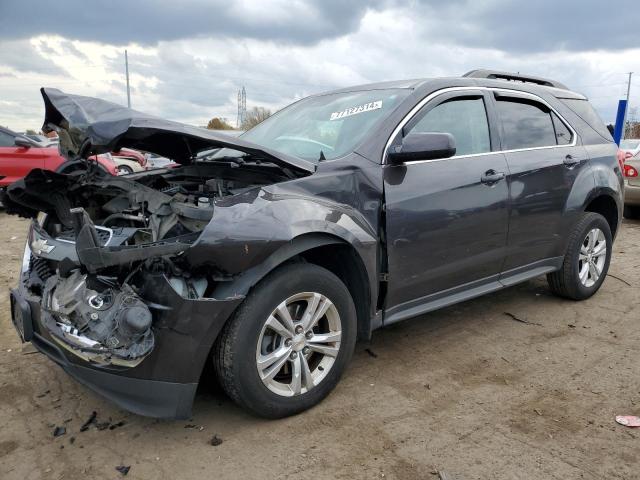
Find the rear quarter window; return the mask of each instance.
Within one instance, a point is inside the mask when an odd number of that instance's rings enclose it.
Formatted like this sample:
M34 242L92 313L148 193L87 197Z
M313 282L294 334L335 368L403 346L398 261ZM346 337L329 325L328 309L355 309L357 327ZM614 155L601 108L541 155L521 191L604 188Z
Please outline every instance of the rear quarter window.
M578 116L584 121L601 136L607 140L612 141L613 139L608 129L600 117L587 100L577 99L567 99L561 98L560 100Z

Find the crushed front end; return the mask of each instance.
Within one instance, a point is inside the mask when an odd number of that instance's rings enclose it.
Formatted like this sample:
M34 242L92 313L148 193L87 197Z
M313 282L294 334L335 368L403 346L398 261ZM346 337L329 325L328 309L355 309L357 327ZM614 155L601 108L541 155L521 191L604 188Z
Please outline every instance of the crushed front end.
M315 167L308 163L236 138L150 116L99 99L69 95L53 89L41 89L45 105L44 131L57 131L62 155L83 167L65 174L37 169L10 186L2 200L7 213L32 218L18 288L11 292L12 319L21 336L62 366L73 377L127 410L148 416L188 418L197 385L218 333L246 294L229 287L242 272L259 261L279 244L256 221L248 222L245 233L236 224L248 211L255 212L260 206L247 207L254 201L268 203L259 196L263 187L311 174ZM170 167L121 177L109 176L91 158L127 147L155 153L175 161Z
M211 346L225 322L242 299L240 295L216 299L214 292L217 285L228 281L230 277L210 266L200 266L187 260L185 253L194 243L211 216L215 198L232 184L218 181L214 192L201 187L196 196L186 193L202 180L187 170L156 173L138 182L96 174L71 178L37 170L12 190L8 209L25 213L24 205L37 205L42 209L33 221L29 230L19 287L11 292L12 317L22 337L58 363L72 376L122 407L140 414L158 417L183 418L190 416L193 397ZM145 186L145 182L165 187L158 190Z

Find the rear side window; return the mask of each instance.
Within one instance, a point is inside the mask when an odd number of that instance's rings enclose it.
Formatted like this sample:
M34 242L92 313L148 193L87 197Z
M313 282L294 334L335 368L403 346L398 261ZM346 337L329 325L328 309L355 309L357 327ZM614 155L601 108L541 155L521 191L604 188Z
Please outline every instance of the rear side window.
M557 145L556 134L550 110L543 104L525 99L515 98L498 98L496 103L503 129L503 149L507 150L553 146Z
M455 98L438 105L427 112L409 131L424 133L433 132L451 133L455 139L456 149L456 155L464 155L484 153L491 151L489 128L483 98Z
M5 133L5 132L0 131L0 147L10 147L15 146L15 140L13 136Z
M611 141L613 140L611 134L604 123L588 101L579 99L571 99L561 98L560 100L600 135L606 139Z

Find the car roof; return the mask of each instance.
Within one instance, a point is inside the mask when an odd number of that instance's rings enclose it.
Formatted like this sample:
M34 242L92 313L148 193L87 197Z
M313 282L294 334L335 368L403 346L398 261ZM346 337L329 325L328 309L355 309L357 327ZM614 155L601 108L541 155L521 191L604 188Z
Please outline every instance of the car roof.
M554 96L558 98L586 100L585 96L581 94L567 89L548 86L527 82L498 79L463 77L441 77L439 78L427 78L389 81L358 85L334 90L321 93L313 96L320 96L339 93L344 93L360 91L388 89L436 90L441 88L454 87L476 86L480 87L503 88L521 91L538 95L546 93Z

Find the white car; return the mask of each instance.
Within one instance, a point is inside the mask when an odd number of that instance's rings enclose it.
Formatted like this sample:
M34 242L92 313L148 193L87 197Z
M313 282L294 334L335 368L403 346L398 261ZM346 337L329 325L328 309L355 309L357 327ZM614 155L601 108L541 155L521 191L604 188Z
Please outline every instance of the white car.
M621 142L620 147L626 154L624 171L625 177L625 202L624 217L631 219L636 219L640 218L640 178L639 174L640 168L640 139L626 139Z

